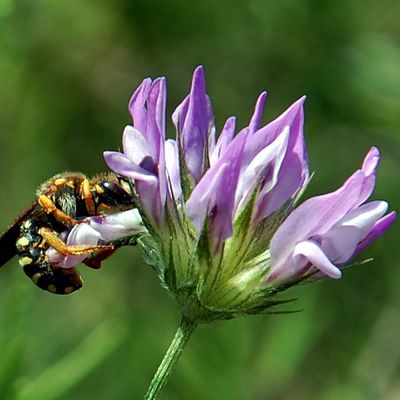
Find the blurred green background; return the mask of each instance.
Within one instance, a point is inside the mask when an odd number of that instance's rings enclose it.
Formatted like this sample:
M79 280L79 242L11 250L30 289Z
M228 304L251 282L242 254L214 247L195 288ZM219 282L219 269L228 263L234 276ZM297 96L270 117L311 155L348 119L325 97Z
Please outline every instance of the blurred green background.
M196 65L203 63L219 129L228 115L237 115L240 127L249 120L258 93L266 88L269 93L265 122L275 117L300 96L307 95L305 128L312 170L317 171L305 197L335 189L359 165L371 145L381 148L382 158L374 199L388 199L392 209L399 209L400 91L400 2L396 0L359 0L335 1L295 0L206 1L52 0L0 0L0 183L1 230L33 199L36 186L54 174L67 169L93 174L106 169L101 151L119 147L123 126L130 122L126 106L132 92L145 76L167 76L169 93L168 104L169 115L189 90L191 74ZM400 264L398 255L400 230L398 224L361 256L375 261L346 271L342 281L328 280L294 289L288 295L300 298L295 306L305 310L298 314L247 317L199 328L190 342L162 398L171 399L267 400L272 399L400 399ZM86 282L84 289L71 296L59 297L40 291L18 269L16 258L0 271L0 399L36 400L57 399L141 399L181 318L171 299L160 287L154 272L144 264L137 249L125 249L106 262L101 272L80 268Z

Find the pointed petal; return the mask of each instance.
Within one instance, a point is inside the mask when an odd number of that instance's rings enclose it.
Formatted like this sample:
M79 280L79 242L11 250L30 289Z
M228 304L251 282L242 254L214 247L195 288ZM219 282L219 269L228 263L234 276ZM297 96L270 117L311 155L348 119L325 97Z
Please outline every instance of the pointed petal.
M246 166L254 156L265 147L276 139L278 135L282 132L285 126L291 127L291 136L295 136L292 142L296 143L296 139L302 131L302 120L301 116L303 112L303 104L305 100L305 96L291 105L287 110L274 120L255 132L249 139L246 144L244 151L242 163ZM295 126L292 128L293 123Z
M147 109L146 104L152 81L150 78L146 78L135 91L130 100L128 108L131 115L133 119L133 126L141 132L145 134L147 130Z
M165 128L166 94L166 82L165 78L161 78L155 82L157 85L156 104L154 108L154 121L157 129L157 133L154 138L154 142L158 142L156 146L158 153L157 152L158 168L158 185L160 206L160 210L162 210L166 201L167 191L166 173L165 150L165 135L166 137Z
M362 192L361 192L359 200L356 206L360 205L368 199L372 193L374 189L375 185L377 168L379 163L380 156L379 151L376 147L372 147L365 157L362 167L362 170L365 176L365 179Z
M208 145L208 135L213 128L214 122L211 105L208 97L206 93L205 78L203 69L200 65L194 72L192 82L191 92L178 107L173 114L173 120L178 132L178 138L184 151L186 164L189 171L197 183L203 172L205 150L205 146Z
M259 219L263 219L275 211L294 196L302 187L309 178L308 158L305 144L303 131L304 117L303 103L305 98L299 100L299 108L297 113L293 118L290 128L290 135L286 153L279 172L277 183L271 192L264 198L265 209L259 215Z
M250 135L257 131L260 127L261 119L262 121L264 107L267 95L267 92L263 91L259 96L257 100L254 112L249 125L249 135Z
M152 84L148 96L147 104L148 112L147 129L145 134L148 144L150 150L150 154L153 159L158 161L160 157L161 151L160 147L163 143L165 139L165 119L166 97L166 82L165 78L157 78Z
M263 219L275 211L286 202L292 198L301 188L307 180L309 176L308 161L303 134L303 126L304 118L303 105L305 98L303 97L296 102L279 117L254 133L247 141L244 152L242 166L248 165L257 153L276 139L282 132L286 126L289 126L289 141L286 153L279 172L278 181L273 190L266 196L260 209L263 211L258 214L258 219Z
M224 152L226 148L232 140L234 135L236 124L236 117L231 117L227 119L221 132L217 142L211 154L210 159L210 164L211 166L215 164L219 158Z

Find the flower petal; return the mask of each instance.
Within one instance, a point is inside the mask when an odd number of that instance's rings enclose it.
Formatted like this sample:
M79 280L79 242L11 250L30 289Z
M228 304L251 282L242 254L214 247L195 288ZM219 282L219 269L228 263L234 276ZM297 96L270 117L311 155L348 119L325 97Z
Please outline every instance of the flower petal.
M226 148L232 140L234 135L236 123L236 117L231 117L227 119L221 132L217 142L210 156L210 165L213 166L224 152Z
M245 205L253 193L254 190L262 178L263 184L257 199L257 208L264 197L276 184L281 164L284 158L288 144L289 134L289 127L285 127L283 132L271 144L267 146L256 155L247 167L241 174L236 193L237 212L239 212Z
M208 135L213 130L214 120L211 105L208 97L206 93L205 78L203 69L200 65L194 72L192 81L191 92L177 108L173 114L173 120L178 132L178 137L185 155L185 160L188 170L197 183L203 173L205 151L208 144Z
M230 234L232 230L234 202L235 194L240 167L240 158L246 136L237 137L231 143L227 150L214 166L209 169L194 189L186 203L186 212L199 233L202 229L207 212L212 213L213 222L216 231L218 231L218 240L222 237Z
M107 151L102 154L104 154L104 158L106 162L110 169L121 175L131 178L135 180L144 181L153 184L157 183L157 179L152 172L150 172L146 169L141 167L136 164L130 159L123 154L118 152L111 151Z
M364 180L364 174L360 171L356 171L345 183L343 186L334 192L309 199L294 210L291 213L278 229L271 240L271 258L272 268L277 267L281 264L285 263L295 245L303 240L307 240L313 236L327 232L330 228L350 211L358 200Z
M388 206L386 202L380 201L375 201L363 205L350 212L331 228L329 231L322 235L321 242L321 247L330 260L338 264L343 264L351 258L357 246L365 237L378 220L385 214Z
M99 239L105 242L108 242L120 239L127 236L131 236L145 231L139 211L136 209L110 214L106 214L90 217L86 219L90 227L100 234ZM84 223L79 225L85 225ZM86 242L82 242L84 245Z
M84 222L74 226L69 233L66 243L68 245L97 245L100 239L101 234ZM70 268L75 266L81 263L88 255L69 255L61 258L63 259L58 262L58 266L65 268Z
M228 163L220 163L217 168L214 168L214 173L210 176L205 175L193 191L186 203L186 214L192 222L198 233L200 233L204 223L211 198L220 186L224 172L228 167ZM198 189L199 185L203 182L200 188Z
M250 135L257 131L260 127L261 119L262 121L263 111L267 95L267 92L263 91L259 96L257 100L254 112L249 125L249 135Z
M361 191L359 199L355 207L361 204L367 200L373 192L375 185L377 168L379 163L380 155L379 151L376 147L372 147L365 157L362 167L362 170L365 176L362 192Z
M148 112L147 131L144 133L146 137L152 158L158 162L163 152L163 146L165 138L165 119L166 97L166 82L165 78L157 78L152 84L149 93L147 103Z
M247 165L254 156L260 152L265 147L269 144L272 143L283 130L285 126L289 126L291 133L294 137L291 142L296 142L296 138L302 133L302 120L301 115L303 112L303 104L305 100L305 97L303 97L291 105L287 110L274 120L255 132L249 139L246 144L243 154L242 164ZM293 123L295 126L292 128Z
M147 132L147 109L146 104L152 82L151 78L146 78L135 91L130 100L128 108L131 115L133 119L133 126L137 129L144 134Z
M289 141L284 159L280 168L277 182L272 191L268 194L264 200L265 208L259 211L259 219L264 218L271 214L294 196L302 187L309 178L308 159L304 138L303 130L304 118L303 103L305 99L304 97L298 101L298 111L293 117L290 127Z
M100 242L109 242L120 239L127 236L131 236L145 231L140 215L137 209L133 209L127 211L111 214L100 215L87 218L79 224L75 225L70 231L63 232L59 237L69 245L96 245ZM50 247L47 253L50 261L55 263L59 266L65 268L71 268L81 263L88 255L73 255L63 256L54 249Z
M123 137L122 141L123 145L123 150L126 157L131 160L138 165L145 157L150 155L148 145L142 133L138 131L138 130L131 126L126 126L123 133Z
M306 258L311 264L317 268L322 272L328 276L332 278L337 279L341 277L341 270L333 264L317 244L311 241L302 241L295 246L293 254L293 257L297 257L302 256Z
M376 222L366 236L358 245L353 254L351 258L355 257L359 253L363 250L389 229L394 222L396 218L396 212L393 211Z
M165 143L165 156L166 162L167 180L169 188L172 192L170 196L175 202L179 200L182 194L181 184L180 180L179 157L178 150L178 146L176 140L168 139Z
M268 216L293 197L301 188L307 180L309 176L307 152L305 146L303 134L303 126L304 118L303 105L305 98L303 97L296 102L280 116L276 119L257 131L247 140L244 152L242 164L243 168L250 163L252 158L262 149L274 141L282 132L286 126L289 126L289 141L286 153L279 172L277 183L264 199L258 213L257 218L260 220Z
M241 154L245 141L245 137L242 137L230 146L226 156L222 158L230 166L224 170L223 177L218 188L215 193L213 208L210 209L211 231L212 242L213 246L212 251L214 255L219 251L224 241L233 234L233 226L235 202L235 195L237 187L240 170L241 158Z

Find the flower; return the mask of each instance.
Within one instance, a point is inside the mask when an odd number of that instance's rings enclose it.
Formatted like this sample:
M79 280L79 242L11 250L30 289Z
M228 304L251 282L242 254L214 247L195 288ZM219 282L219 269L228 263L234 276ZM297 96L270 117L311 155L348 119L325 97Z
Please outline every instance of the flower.
M384 201L375 201L364 203L372 193L375 185L376 174L379 158L379 150L373 147L367 155L361 169L352 174L342 187L334 192L324 195L311 198L307 200L291 213L278 229L271 241L271 267L268 278L270 283L282 280L286 280L306 274L308 271L318 269L324 274L332 278L341 278L341 267L355 256L389 228L395 219L396 213L392 212L384 216L389 205Z
M375 147L368 153L361 170L354 173L342 188L332 193L310 199L294 209L295 204L309 181L308 159L303 134L304 115L303 108L305 97L300 98L275 120L263 126L261 122L266 96L264 91L259 97L248 126L236 132L236 117L228 117L217 139L211 103L207 94L203 68L199 67L194 71L190 93L171 115L177 132L176 140L166 139L165 123L166 82L164 78L145 79L133 95L128 107L134 122L123 131L123 152L108 151L104 153L105 161L113 171L131 179L136 192L137 207L147 229L139 241L145 251L147 260L157 271L164 287L170 291L187 319L200 322L232 317L237 314L262 312L282 301L270 299L272 295L299 281L317 273L336 278L340 277L340 269L393 223L396 213L385 214L388 204L382 200L363 204L373 191L379 154Z
M123 135L123 144L124 154L117 152L106 152L105 156L108 163L121 174L135 181L136 189L146 214L156 226L162 226L164 217L164 208L166 196L165 151L165 117L166 95L166 83L164 78L158 78L153 82L149 79L145 79L133 95L129 104L129 110L134 121L133 126L126 126Z

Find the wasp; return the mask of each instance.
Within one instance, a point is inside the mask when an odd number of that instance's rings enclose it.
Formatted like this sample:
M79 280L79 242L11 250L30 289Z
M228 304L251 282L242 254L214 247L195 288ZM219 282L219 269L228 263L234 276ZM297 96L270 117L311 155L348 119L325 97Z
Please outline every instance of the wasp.
M0 267L16 255L19 257L19 264L27 276L41 289L57 294L69 294L81 288L84 282L76 268L63 268L50 261L47 255L47 250L51 247L64 256L71 255L87 255L83 263L92 268L100 268L101 262L115 251L116 245L112 244L96 245L68 245L60 238L60 234L78 224L86 217L127 210L134 208L131 186L124 178L112 173L98 175L90 179L80 172L65 172L54 176L42 184L37 191L35 200L8 228L0 237Z

